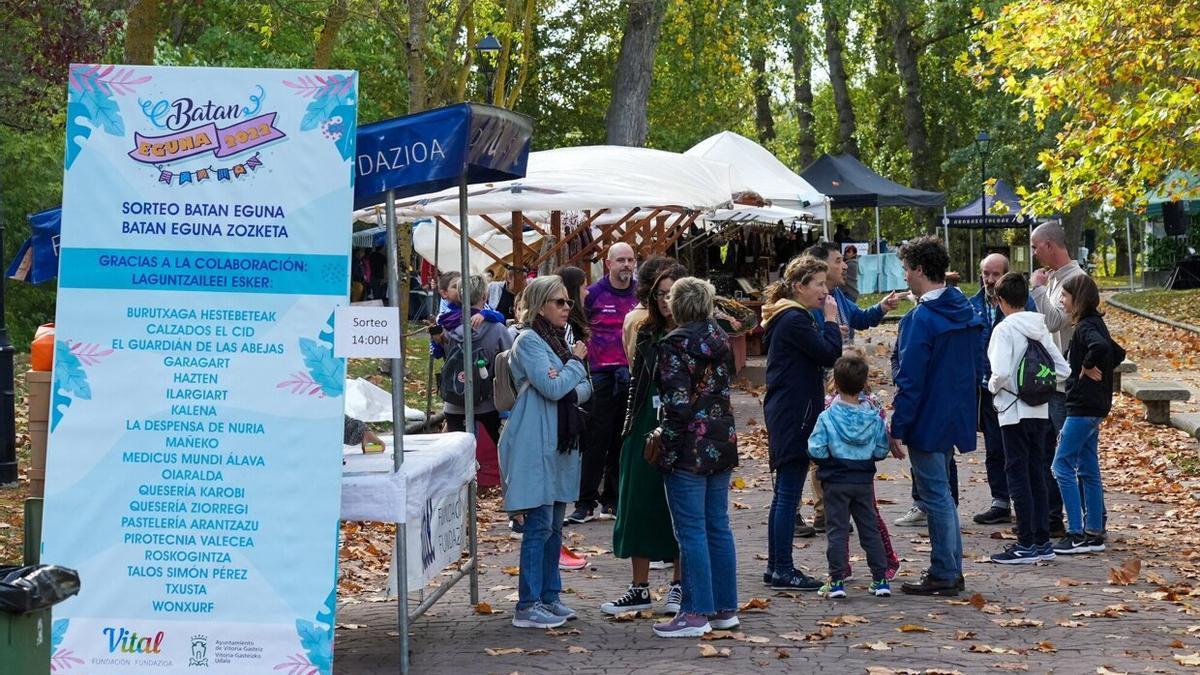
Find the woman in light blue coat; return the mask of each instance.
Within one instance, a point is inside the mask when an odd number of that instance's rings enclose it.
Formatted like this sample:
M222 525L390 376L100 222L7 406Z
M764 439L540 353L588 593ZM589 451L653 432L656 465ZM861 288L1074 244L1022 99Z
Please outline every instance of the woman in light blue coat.
M580 341L568 348L564 332L572 305L560 276L547 276L534 279L523 292L521 322L527 327L518 334L511 351L510 366L518 397L498 443L506 512L524 519L520 561L518 601L512 624L522 628L555 628L576 615L560 601L561 581L558 566L566 504L578 498L581 463L578 434L582 424L578 406L590 399L591 387L586 364L586 344Z

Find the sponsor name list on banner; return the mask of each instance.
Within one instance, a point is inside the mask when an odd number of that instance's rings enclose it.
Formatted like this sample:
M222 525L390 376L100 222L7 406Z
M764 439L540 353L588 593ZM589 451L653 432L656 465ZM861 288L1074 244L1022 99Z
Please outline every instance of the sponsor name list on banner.
M355 73L72 65L69 77L60 278L42 560L80 570L81 593L55 608L52 651L56 673L331 671L340 487L344 362L333 355L333 311L347 296L357 91Z

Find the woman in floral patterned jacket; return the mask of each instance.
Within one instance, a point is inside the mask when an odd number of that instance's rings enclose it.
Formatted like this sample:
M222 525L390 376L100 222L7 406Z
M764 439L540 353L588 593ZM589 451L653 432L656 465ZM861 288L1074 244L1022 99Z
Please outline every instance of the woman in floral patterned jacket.
M733 357L726 335L713 318L715 291L709 282L687 276L676 281L669 291L668 304L678 327L659 342L656 383L661 399L661 424L664 447L660 460L673 526L681 554L683 595L680 610L672 620L653 627L660 637L697 637L713 630L737 628L736 554L728 516L728 495L732 470L738 464L737 441L729 391L733 374Z

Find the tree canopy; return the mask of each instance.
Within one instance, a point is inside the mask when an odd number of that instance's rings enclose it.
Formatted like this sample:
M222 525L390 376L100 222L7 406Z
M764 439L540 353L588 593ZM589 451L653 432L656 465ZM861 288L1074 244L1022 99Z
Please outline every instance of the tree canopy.
M146 61L161 65L355 69L360 76L359 116L363 123L463 100L485 101L491 83L491 102L517 110L535 119L534 149L608 142L613 97L637 94L640 87L622 88L621 52L630 24L657 31L656 40L631 40L648 58L649 90L621 104L622 124L645 119L645 144L677 152L727 128L760 141L796 171L814 156L848 147L872 168L898 182L946 192L951 208L975 198L983 187L973 137L984 129L994 138L983 177L1029 188L1035 212L1071 214L1073 237L1096 205L1133 206L1173 168L1196 171L1200 110L1200 0L1160 3L1124 0L979 0L979 7L949 0L638 0L636 17L628 0L0 0L5 30L0 36L0 215L8 229L4 263L27 233L26 214L57 204L60 197L67 63ZM53 290L10 283L8 306L18 345L53 314ZM895 241L935 226L941 214L892 209L883 214L884 235ZM858 237L874 230L868 213L839 216ZM500 43L499 54L484 57L473 47L490 32Z

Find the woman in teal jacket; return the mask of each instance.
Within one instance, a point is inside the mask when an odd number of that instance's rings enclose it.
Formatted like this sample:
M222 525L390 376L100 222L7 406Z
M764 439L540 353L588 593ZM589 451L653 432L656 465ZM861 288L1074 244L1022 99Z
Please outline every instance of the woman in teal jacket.
M576 615L560 601L561 583L558 565L566 503L577 500L581 465L578 437L567 430L580 428L571 419L592 394L586 363L586 343L579 341L569 348L564 335L572 304L561 278L553 275L533 279L523 292L522 323L527 326L516 338L510 356L511 373L518 395L498 446L503 484L505 512L524 518L517 605L512 624L522 628L554 628Z

